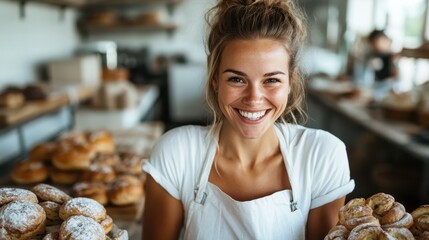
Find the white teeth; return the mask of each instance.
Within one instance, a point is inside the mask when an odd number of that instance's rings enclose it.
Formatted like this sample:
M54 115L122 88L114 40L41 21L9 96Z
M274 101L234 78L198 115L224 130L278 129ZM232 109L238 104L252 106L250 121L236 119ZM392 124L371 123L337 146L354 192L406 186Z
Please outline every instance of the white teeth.
M258 112L247 112L240 110L239 111L240 115L246 118L247 119L254 121L260 119L261 117L265 115L266 111L266 110Z

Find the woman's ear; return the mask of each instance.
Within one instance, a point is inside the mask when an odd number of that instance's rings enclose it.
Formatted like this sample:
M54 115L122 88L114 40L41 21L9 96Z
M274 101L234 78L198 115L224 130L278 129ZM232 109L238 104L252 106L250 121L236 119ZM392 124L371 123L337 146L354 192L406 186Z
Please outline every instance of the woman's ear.
M219 92L218 91L218 82L216 78L213 78L212 83L212 87L215 93Z

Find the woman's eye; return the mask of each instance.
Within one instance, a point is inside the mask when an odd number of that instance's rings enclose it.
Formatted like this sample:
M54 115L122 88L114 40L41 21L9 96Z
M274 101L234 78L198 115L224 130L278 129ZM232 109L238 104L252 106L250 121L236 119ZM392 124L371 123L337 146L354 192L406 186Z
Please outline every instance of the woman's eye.
M241 78L237 77L231 77L227 80L234 83L243 83L244 82Z
M264 82L267 83L276 83L280 82L280 80L275 78L272 78L268 79Z

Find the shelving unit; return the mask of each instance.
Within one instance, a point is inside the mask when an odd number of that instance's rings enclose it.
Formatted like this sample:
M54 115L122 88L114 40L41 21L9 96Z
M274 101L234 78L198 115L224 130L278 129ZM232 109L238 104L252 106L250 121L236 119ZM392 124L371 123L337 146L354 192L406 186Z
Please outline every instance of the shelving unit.
M185 0L108 0L104 1L100 0L92 0L80 8L83 17L79 24L80 31L83 35L87 35L91 33L126 32L144 32L148 31L152 32L157 31L164 31L170 34L179 27L176 23L159 19L156 12L145 12L143 9L147 7L156 8L166 7L170 15L171 15L176 5L184 1ZM141 8L141 14L135 19L132 18L128 19L123 16L129 9L134 11ZM91 20L91 14L95 14L100 12L102 16L97 16ZM146 13L149 16L145 16Z

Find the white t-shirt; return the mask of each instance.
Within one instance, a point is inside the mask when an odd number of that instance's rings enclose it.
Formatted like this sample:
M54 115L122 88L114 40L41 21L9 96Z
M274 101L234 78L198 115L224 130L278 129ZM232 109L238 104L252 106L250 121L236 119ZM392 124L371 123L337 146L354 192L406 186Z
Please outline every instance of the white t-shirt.
M350 174L345 145L337 138L331 134L322 130L309 129L299 125L287 124L275 124L276 132L280 142L281 151L286 162L289 177L291 182L294 197L306 223L310 209L316 208L348 194L354 189L354 181L350 179ZM163 135L154 148L150 158L143 166L143 170L152 176L155 181L159 184L172 196L182 202L185 210L185 219L190 205L194 198L194 190L199 181L206 156L210 146L209 141L215 137L210 131L210 127L196 126L184 126L172 130Z

